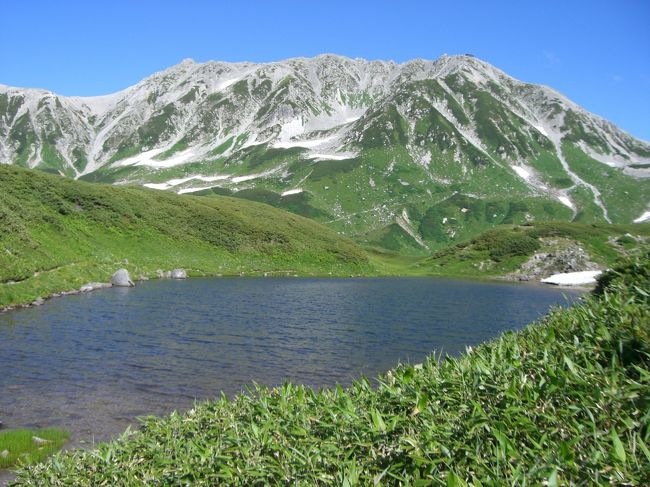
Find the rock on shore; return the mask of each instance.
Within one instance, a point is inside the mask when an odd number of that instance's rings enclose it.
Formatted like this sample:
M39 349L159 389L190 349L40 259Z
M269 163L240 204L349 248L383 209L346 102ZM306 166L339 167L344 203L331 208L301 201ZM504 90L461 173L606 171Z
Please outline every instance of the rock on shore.
M112 284L110 283L94 282L90 282L80 287L79 291L82 293L90 292L95 290L112 287Z
M171 272L171 278L174 279L186 279L187 277L187 272L183 269L173 269Z
M122 268L117 270L111 277L111 282L112 286L121 287L134 287L135 285L126 269Z

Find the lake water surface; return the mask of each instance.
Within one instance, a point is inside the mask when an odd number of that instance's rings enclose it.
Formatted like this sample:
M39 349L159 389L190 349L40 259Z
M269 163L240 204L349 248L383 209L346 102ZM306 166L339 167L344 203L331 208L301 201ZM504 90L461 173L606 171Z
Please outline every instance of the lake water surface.
M72 431L72 445L108 439L122 432L137 416L166 413L191 407L195 399L202 400L237 392L254 381L264 385L276 385L289 380L317 387L349 382L363 374L373 377L395 366L398 361L418 363L434 351L454 354L511 329L518 329L546 313L553 304L567 305L578 293L535 285L420 278L344 279L267 278L209 278L180 281L165 280L146 282L133 289L116 288L48 301L44 306L0 314L0 419L8 427L59 426Z

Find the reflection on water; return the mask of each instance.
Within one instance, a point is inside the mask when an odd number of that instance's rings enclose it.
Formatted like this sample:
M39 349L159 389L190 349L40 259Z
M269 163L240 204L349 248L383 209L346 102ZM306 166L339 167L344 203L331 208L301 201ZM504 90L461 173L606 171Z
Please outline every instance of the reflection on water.
M122 431L138 416L188 408L195 400L235 393L253 382L272 386L290 380L317 387L349 382L362 374L374 376L394 366L399 361L419 362L434 350L454 354L509 329L517 329L544 314L553 304L567 304L566 291L530 285L419 278L361 279L299 279L286 278L210 279L151 281L132 289L113 289L48 301L44 306L0 315L0 418L7 427L32 426L61 426L73 432L73 443L109 439ZM568 293L570 300L578 294Z

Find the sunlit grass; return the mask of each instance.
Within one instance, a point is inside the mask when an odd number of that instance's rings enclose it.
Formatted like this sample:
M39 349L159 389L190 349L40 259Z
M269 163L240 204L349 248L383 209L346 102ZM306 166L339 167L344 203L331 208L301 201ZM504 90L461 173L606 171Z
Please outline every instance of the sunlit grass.
M256 275L284 273L307 275L348 275L369 272L366 254L353 243L314 221L258 203L225 197L203 198L133 187L120 187L82 182L0 164L0 307L30 302L58 291L73 290L90 281L108 282L114 270L125 266L136 280L141 276L155 277L158 269L186 268L190 275Z
M141 430L92 451L74 451L58 455L48 462L21 470L16 485L448 485L540 485L597 484L650 485L650 294L650 260L642 265L631 265L604 279L596 294L570 309L556 309L546 318L517 333L508 333L455 359L432 356L419 366L403 365L379 378L377 385L363 378L346 389L339 387L319 391L289 383L277 388L255 388L247 394L203 403L186 413L144 420Z
M12 467L19 464L26 465L30 465L42 461L55 452L59 450L68 439L69 434L61 429L51 428L34 430L26 429L16 429L0 431L0 469L4 469Z

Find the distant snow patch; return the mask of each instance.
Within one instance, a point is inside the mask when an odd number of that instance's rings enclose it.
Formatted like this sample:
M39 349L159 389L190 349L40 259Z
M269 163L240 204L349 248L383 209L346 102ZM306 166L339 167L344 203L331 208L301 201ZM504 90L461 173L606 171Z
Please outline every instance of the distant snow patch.
M153 189L165 190L185 183L192 180L198 180L206 182L211 182L228 179L230 176L225 175L211 176L194 175L183 178L171 179L164 183L147 183L143 186Z
M311 118L305 123L305 132L328 130L354 122L363 116L367 109L368 108L352 108L340 103L332 103L330 113L324 112Z
M282 197L295 194L298 194L303 192L303 189L299 188L295 188L297 189L288 190L282 193L281 195Z
M539 125L533 125L533 127L537 130L543 135L547 137L549 137L548 133L547 132L543 126Z
M160 190L164 190L170 187L167 183L145 183L143 186L148 188Z
M563 204L568 207L572 209L574 209L574 205L573 204L569 198L565 196L558 196L558 200Z
M557 285L572 286L592 284L596 284L596 277L600 275L603 271L584 271L580 272L562 273L552 275L548 278L540 280L544 283Z
M165 160L156 160L155 157L162 153L165 149L153 149L122 160L114 164L114 167L133 166L144 166L156 168L168 168L187 163L197 159L199 155L196 148L191 148L184 151L180 152Z
M236 183L237 183L255 179L261 177L261 174L250 174L252 175L241 176L232 178L231 182Z
M227 79L220 82L215 87L217 91L223 90L232 85L243 78L239 77L235 77L233 78Z
M639 223L643 222L650 221L650 211L645 211L641 216L634 220L634 223Z
M271 175L277 172L279 168L274 168L261 173L257 173L243 176L233 177L230 182L237 183L247 181Z
M324 160L344 160L354 158L356 154L350 153L339 154L315 153L310 153L308 157L310 158Z
M281 130L279 136L281 142L288 142L292 138L303 133L304 133L304 125L301 119L298 118L285 123L281 126Z
M512 168L520 177L524 179L528 179L531 177L531 173L526 169L524 167L518 166L512 166Z
M209 185L207 186L195 187L191 187L180 189L177 193L180 195L188 193L191 193L204 190L214 188L212 187L217 187L220 185Z
M297 147L312 148L320 146L325 144L331 141L336 137L333 136L319 139L303 140L293 141L285 140L277 142L271 145L275 148L288 148Z

